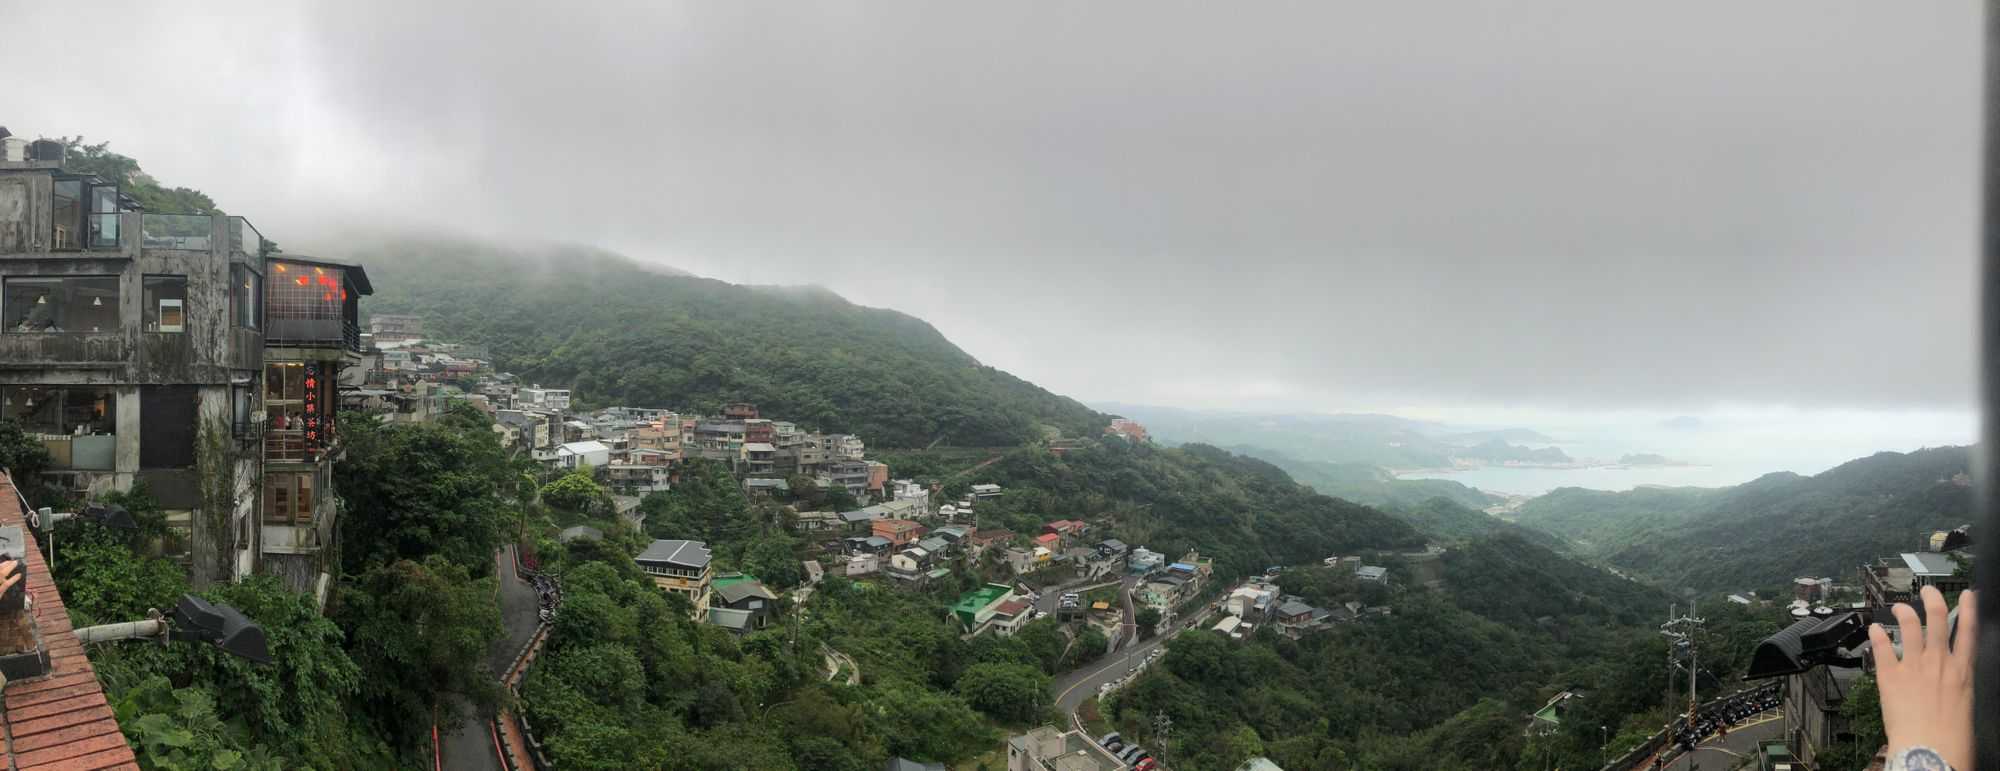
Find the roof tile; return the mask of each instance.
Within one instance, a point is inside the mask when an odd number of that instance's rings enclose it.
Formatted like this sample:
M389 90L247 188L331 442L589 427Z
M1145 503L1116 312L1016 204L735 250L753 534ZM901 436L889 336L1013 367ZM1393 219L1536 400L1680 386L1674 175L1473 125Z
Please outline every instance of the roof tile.
M131 762L134 756L121 735L106 735L68 745L15 754L16 767L22 771L98 771Z
M90 771L113 768L137 768L135 755L122 735L93 669L80 644L74 639L65 604L39 551L34 533L25 526L20 497L7 475L0 473L0 525L22 525L27 537L26 561L34 619L51 662L48 676L5 684L0 715L7 739L0 739L0 747L19 771L35 769Z

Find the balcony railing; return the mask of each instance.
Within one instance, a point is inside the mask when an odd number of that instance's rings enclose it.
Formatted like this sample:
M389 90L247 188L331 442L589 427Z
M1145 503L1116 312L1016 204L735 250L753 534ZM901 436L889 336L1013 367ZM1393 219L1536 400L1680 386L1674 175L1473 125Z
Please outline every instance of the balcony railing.
M305 463L328 457L338 451L338 441L322 442L315 450L309 446L303 429L269 429L264 432L264 456L267 461L278 462L294 462Z
M244 217L229 217L229 231L232 251L254 258L263 256L264 241L260 233Z
M309 319L266 317L265 341L267 345L330 348L342 348L357 353L361 352L360 328L354 320L325 318Z
M164 249L198 251L209 251L211 242L213 219L210 215L175 215L150 213L143 216L143 246L148 249Z

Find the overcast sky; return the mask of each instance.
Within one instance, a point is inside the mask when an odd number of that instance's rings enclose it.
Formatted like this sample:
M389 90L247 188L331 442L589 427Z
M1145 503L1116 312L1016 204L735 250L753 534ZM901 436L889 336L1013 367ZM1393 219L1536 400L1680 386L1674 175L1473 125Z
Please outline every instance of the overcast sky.
M860 302L922 316L980 359L1077 398L1161 404L1326 410L1440 407L1698 410L1729 403L1865 409L1968 410L1973 394L1979 3L1864 0L1436 3L631 3L342 3L253 3L205 16L177 3L18 4L7 9L0 65L10 84L0 123L26 136L82 133L138 158L161 180L201 188L290 248L337 255L336 228L368 223L588 243L734 282L822 284Z

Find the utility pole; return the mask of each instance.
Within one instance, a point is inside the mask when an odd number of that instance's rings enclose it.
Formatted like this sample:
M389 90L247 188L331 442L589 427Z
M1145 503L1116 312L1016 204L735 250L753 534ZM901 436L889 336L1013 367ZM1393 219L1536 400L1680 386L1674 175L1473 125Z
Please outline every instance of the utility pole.
M1683 657L1688 675L1687 700L1684 727L1693 727L1697 716L1699 702L1697 692L1698 657L1697 638L1705 620L1696 615L1696 604L1691 600L1689 614L1678 616L1677 605L1671 607L1668 621L1660 627L1661 634L1669 640L1668 663L1668 686L1666 703L1671 709L1674 699L1674 677Z

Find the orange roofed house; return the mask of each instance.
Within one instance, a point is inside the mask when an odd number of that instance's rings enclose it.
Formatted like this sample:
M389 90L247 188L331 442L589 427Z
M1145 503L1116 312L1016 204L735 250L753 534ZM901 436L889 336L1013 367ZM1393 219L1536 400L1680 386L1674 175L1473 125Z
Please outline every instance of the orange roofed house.
M39 648L47 657L47 674L13 679L4 685L0 723L6 730L0 741L12 769L23 771L38 769L137 769L136 759L120 730L92 666L72 632L64 601L50 577L33 533L25 521L23 500L6 474L0 472L0 526L19 526L26 537L27 592L31 600L29 609L13 619L0 612L0 648L0 654L19 653L24 638L28 649Z
M888 539L897 548L919 539L924 531L920 524L911 520L897 519L881 519L871 522L871 534Z

